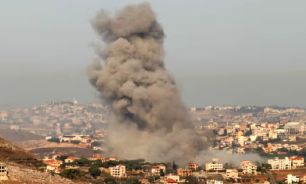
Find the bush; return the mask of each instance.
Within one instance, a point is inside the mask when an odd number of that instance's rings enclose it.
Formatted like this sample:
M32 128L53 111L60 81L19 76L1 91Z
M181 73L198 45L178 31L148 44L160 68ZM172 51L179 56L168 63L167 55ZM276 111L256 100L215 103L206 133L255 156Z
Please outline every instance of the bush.
M81 158L75 161L75 163L76 165L81 166L90 165L91 162L89 162L91 161L85 158Z
M62 176L70 179L74 179L80 176L80 171L76 169L65 169L61 174Z
M60 139L55 137L50 138L52 139L48 139L49 142L53 142L60 143Z
M92 177L96 177L101 175L101 171L97 165L93 165L89 168L89 172Z

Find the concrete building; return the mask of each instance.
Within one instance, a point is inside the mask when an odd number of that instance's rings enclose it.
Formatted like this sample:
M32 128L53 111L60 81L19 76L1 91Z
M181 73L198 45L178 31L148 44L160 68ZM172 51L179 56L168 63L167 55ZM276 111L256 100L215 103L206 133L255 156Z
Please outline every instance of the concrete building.
M238 175L238 170L236 169L226 169L226 175L225 175L227 179L231 179L229 178L234 179L238 179L239 178Z
M8 169L6 165L7 164L5 164L1 162L0 163L0 181L3 180L8 180Z
M192 174L192 170L188 169L184 169L181 168L177 169L177 173L178 175L184 177L193 175Z
M293 156L288 159L290 159L292 164L292 168L303 167L304 165L304 157L298 156Z
M160 175L161 172L166 173L166 166L162 164L157 164L159 165L153 165L151 169L151 173L154 175Z
M196 171L199 167L199 165L195 163L191 162L188 163L188 168L193 171Z
M299 178L298 177L291 174L288 174L286 178L286 183L289 184L299 183Z
M270 164L273 171L274 170L290 170L292 166L292 164L291 160L287 157L283 158L285 159L280 159L277 157L273 159L268 159L268 164Z
M212 162L206 163L205 166L205 170L208 171L217 171L224 170L223 164L218 162L220 161L217 159L213 159Z
M252 162L248 160L244 160L246 161L242 161L240 164L242 171L243 169L243 174L249 174L256 175L257 173L257 168L256 164L255 164Z
M119 177L117 178L125 177L126 175L126 166L124 165L118 165L116 166L108 168L110 169L110 175L114 177Z

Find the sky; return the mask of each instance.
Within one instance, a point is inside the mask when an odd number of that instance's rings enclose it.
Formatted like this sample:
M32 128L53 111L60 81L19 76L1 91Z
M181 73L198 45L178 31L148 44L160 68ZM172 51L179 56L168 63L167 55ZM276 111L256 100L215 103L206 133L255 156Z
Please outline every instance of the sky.
M289 1L285 0L148 0L164 28L166 34L165 47L166 55L165 62L167 68L175 78L182 95L182 99L187 106L228 105L270 105L306 107L306 25L305 21L306 13L306 1L302 0ZM112 13L128 4L143 2L139 0L31 0L24 1L16 0L1 0L0 8L0 108L6 108L28 106L53 101L63 101L77 99L82 103L86 103L99 100L99 95L89 83L86 74L86 68L96 56L92 45L100 43L99 38L91 27L89 22L99 10L104 9Z

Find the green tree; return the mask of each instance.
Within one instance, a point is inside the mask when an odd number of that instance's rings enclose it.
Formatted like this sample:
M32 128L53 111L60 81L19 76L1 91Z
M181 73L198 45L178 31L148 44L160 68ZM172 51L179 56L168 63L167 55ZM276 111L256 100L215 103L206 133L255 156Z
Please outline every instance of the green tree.
M93 165L89 168L89 172L91 176L96 177L101 175L101 171L97 165Z
M81 158L75 161L76 165L81 166L85 166L90 164L91 163L90 160L89 160L86 158Z
M173 169L175 173L178 167L175 162L174 160L172 164L172 169Z
M62 176L70 179L74 179L80 176L81 175L79 170L75 169L65 169L61 174Z

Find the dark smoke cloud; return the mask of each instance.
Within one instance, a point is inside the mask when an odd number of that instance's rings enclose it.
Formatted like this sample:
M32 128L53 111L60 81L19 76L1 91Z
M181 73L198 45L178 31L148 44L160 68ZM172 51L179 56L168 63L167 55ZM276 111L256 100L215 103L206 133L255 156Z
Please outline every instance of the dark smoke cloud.
M101 36L106 45L106 49L100 49L98 54L99 58L95 62L89 69L89 76L91 82L101 94L104 100L111 105L114 114L114 118L111 123L110 132L108 143L110 153L126 158L143 158L153 161L170 161L174 160L183 161L188 161L195 157L205 146L203 139L195 132L187 111L181 101L179 92L174 80L164 66L164 51L163 47L164 35L163 29L157 21L154 13L147 2L139 5L128 6L123 9L113 16L103 11L99 12L92 22L93 29Z

